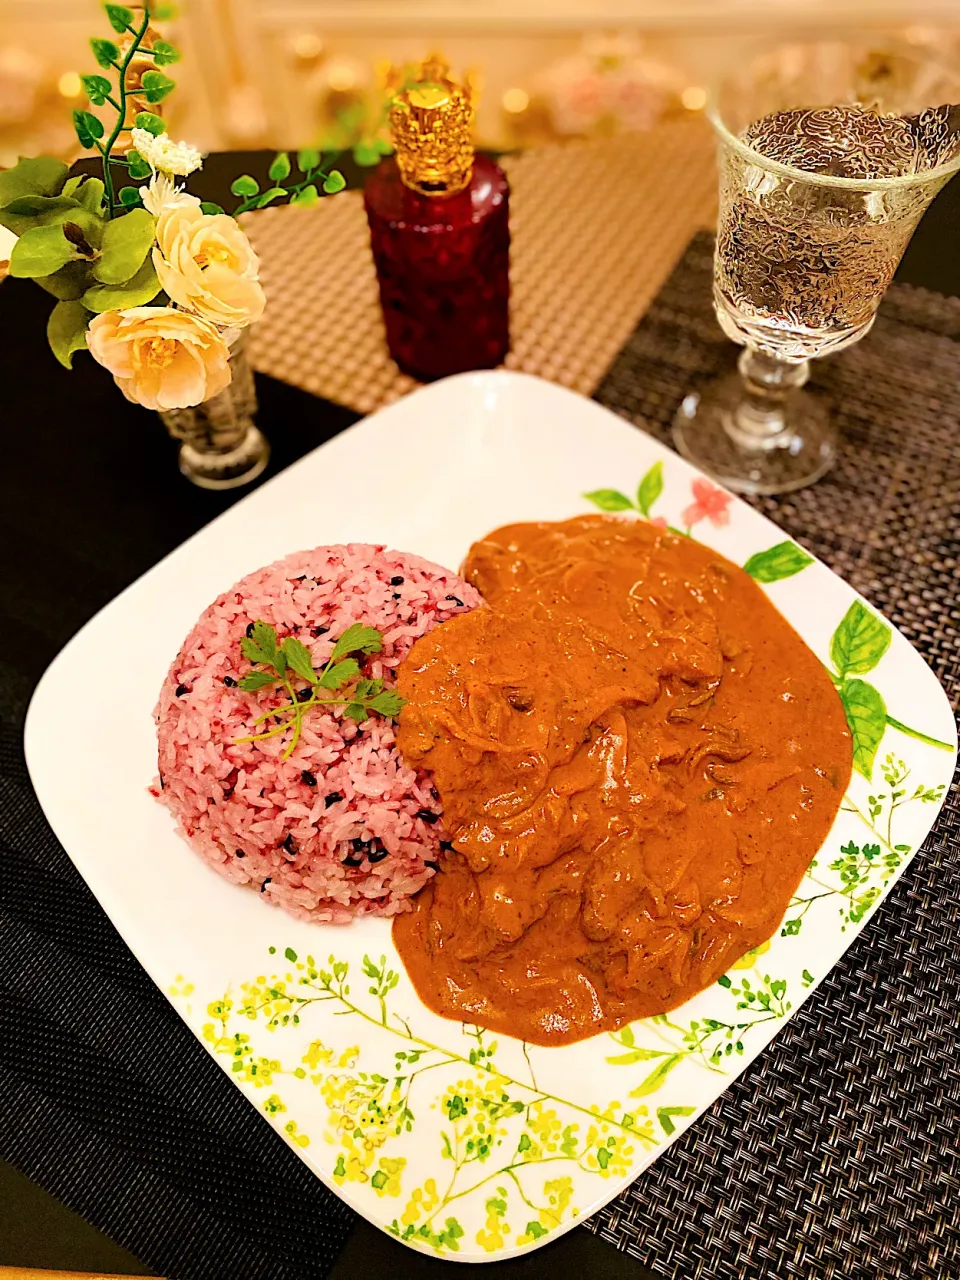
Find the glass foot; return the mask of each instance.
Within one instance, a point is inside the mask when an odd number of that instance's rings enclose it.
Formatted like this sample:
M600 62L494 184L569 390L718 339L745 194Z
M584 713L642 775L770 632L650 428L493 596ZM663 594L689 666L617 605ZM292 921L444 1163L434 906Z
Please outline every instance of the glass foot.
M685 397L674 419L673 436L677 449L683 457L732 491L749 494L781 494L813 484L832 466L836 454L835 435L825 408L808 391L793 390L783 405L777 430L769 431L770 417L761 423L745 404L744 383L740 376L733 374Z
M270 453L269 444L258 428L250 424L240 442L232 448L198 448L196 444L187 439L181 444L179 454L179 468L182 474L196 486L210 490L225 490L239 487L249 483L261 474L269 461Z

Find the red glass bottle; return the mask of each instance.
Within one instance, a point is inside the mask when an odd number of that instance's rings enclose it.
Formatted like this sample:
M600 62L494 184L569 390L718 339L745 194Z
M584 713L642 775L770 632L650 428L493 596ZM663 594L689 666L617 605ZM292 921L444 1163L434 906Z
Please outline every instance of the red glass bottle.
M500 365L509 349L509 192L506 175L492 159L474 156L472 141L472 105L468 94L437 64L426 64L420 81L399 95L390 111L396 154L383 162L366 183L365 202L390 354L403 371L424 382L463 371Z

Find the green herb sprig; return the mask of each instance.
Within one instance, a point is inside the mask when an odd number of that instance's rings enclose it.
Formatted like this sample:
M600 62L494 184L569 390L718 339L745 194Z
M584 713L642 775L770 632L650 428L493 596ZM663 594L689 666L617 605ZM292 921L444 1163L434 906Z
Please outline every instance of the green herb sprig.
M242 654L255 668L239 680L239 687L250 694L281 685L288 693L290 702L269 710L254 720L254 727L276 717L282 722L263 732L234 739L235 743L255 742L283 734L292 726L293 734L282 756L285 761L292 754L300 738L304 715L314 707L344 706L346 716L362 724L372 713L388 717L396 717L406 702L396 691L384 689L382 679L360 678L360 666L352 655L358 652L368 655L382 651L382 635L377 629L358 623L352 624L337 640L327 662L318 673L314 668L309 650L297 637L289 636L279 643L275 628L259 619L253 625L250 635L241 641ZM297 677L314 688L310 698L300 701L293 682ZM342 691L350 695L343 697L330 696Z

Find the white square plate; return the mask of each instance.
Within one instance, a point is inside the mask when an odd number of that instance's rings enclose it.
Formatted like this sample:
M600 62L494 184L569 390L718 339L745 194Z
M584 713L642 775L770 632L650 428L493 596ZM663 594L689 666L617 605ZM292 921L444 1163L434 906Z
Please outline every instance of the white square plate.
M30 774L52 827L131 949L236 1084L322 1180L369 1220L415 1247L471 1262L509 1256L551 1239L616 1195L713 1101L770 1040L847 948L931 828L954 769L956 734L950 705L934 676L910 645L825 566L808 558L773 525L738 499L729 499L675 455L592 401L528 376L497 372L463 375L425 388L353 426L241 501L132 585L75 636L44 676L30 707L25 738ZM599 505L691 526L694 535L752 571L806 642L833 670L854 716L858 765L842 810L773 940L739 961L727 977L669 1015L557 1050L531 1047L435 1017L420 1004L392 947L389 921L368 919L340 929L293 920L212 872L175 833L171 817L146 791L157 767L152 708L169 663L200 612L232 581L294 550L354 540L387 544L457 568L473 540L507 521L563 519ZM108 661L112 677L96 684L96 709L68 771L61 764L77 694Z

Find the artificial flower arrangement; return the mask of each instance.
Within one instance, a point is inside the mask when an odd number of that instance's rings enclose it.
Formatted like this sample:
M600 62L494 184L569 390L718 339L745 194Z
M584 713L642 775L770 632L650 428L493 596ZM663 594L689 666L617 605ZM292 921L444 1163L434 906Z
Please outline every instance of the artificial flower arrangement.
M103 176L70 175L67 165L53 157L22 158L14 168L0 172L0 222L18 237L10 256L9 275L33 279L57 299L46 329L53 354L69 369L75 352L86 348L111 374L127 399L156 410L188 409L222 392L231 382L230 345L242 329L259 319L265 306L257 256L235 217L282 199L306 206L345 187L343 176L314 149L299 151L295 161L300 176L291 182L292 164L287 152L278 154L268 169L272 186L263 191L249 174L237 178L230 189L239 202L232 214L187 192L179 182L201 167L201 155L193 146L169 138L160 111L174 84L163 69L179 60L179 52L151 28L151 17L162 17L160 7L150 4L134 9L107 3L106 15L118 39L93 38L90 48L102 72L81 77L90 105L104 111L74 110L74 123L81 146L100 154Z

